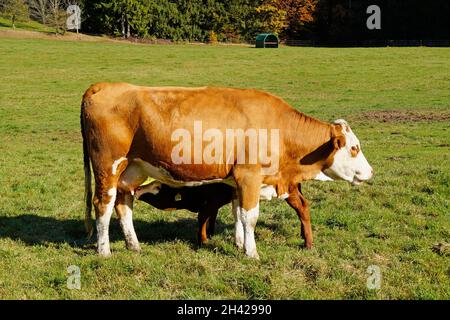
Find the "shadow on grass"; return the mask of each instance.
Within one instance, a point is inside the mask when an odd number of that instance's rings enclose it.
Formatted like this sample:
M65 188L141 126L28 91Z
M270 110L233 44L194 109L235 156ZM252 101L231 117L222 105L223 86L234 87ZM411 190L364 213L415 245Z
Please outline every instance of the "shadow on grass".
M82 219L67 219L61 220L50 217L46 217L30 214L10 217L6 216L0 216L0 238L7 238L23 242L28 245L65 244L78 248L91 247L95 242L95 235L89 241L86 236ZM196 241L197 221L195 217L191 219L181 219L172 222L164 221L155 221L149 222L135 219L134 223L137 235L141 243L154 244L180 240L190 243L192 248L197 248ZM117 219L111 219L110 232L110 241L124 241ZM223 223L217 218L216 229L216 234L220 234L227 228L232 228L232 226Z

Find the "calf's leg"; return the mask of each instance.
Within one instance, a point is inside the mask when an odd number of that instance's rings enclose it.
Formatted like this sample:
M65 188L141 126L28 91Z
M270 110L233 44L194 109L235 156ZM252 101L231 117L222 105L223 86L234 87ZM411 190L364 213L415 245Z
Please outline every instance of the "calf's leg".
M215 235L215 228L216 220L219 208L215 208L210 211L210 215L208 221L208 226L206 231L208 239Z
M203 206L198 215L198 221L197 242L199 246L200 246L207 243L207 233L206 231L207 227L207 223L209 219L209 214L207 206Z
M199 245L206 243L208 238L210 238L214 235L216 219L219 209L219 205L215 199L208 199L202 207L199 212L198 219L198 223L199 227L197 236Z

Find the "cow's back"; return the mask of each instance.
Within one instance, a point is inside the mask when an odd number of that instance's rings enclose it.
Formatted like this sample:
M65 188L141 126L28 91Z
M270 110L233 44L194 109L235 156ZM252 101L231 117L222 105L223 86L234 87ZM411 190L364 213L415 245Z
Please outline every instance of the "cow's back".
M139 158L157 167L161 167L172 173L175 178L182 180L222 179L228 176L232 168L229 164L236 162L227 160L227 164L181 164L174 166L171 158L173 145L172 134L179 129L185 129L191 134L192 142L195 138L194 126L200 124L202 133L209 129L219 130L225 138L226 130L268 129L280 129L283 124L282 117L295 110L281 99L265 92L249 89L218 88L210 87L193 88L173 87L148 87L136 86L124 83L99 83L90 87L86 92L84 98L88 118L102 135L109 135L108 141L117 140L118 145L128 146L127 153L127 158ZM204 147L208 142L202 141Z

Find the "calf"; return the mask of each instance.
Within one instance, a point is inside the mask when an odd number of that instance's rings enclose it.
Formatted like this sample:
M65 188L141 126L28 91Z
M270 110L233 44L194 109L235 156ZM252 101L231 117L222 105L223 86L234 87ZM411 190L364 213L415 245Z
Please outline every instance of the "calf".
M161 184L158 182L152 182L152 183L137 189L135 193L137 199L147 203L158 209L165 210L174 210L185 209L198 214L198 222L197 241L198 245L205 244L210 237L214 235L216 218L219 208L231 202L233 191L233 187L222 183L192 187L173 188L167 185Z
M198 221L197 242L199 246L206 243L208 238L214 235L215 229L215 223L218 211L221 207L231 202L236 196L232 187L222 183L192 187L173 188L167 185L162 184L157 181L139 187L133 191L137 200L145 202L161 210L174 210L185 209L198 214ZM288 197L285 196L287 202L296 212L301 222L301 235L305 243L305 248L311 248L312 244L308 239L306 235L310 236L309 230L311 230L310 219L304 217L309 217L309 209L308 204L301 191L301 185L296 186L286 186L289 190ZM275 187L271 186L263 186L260 191L260 200L270 200L278 196ZM236 232L235 244L241 248L243 244L240 233ZM323 181L331 181L333 180L322 173L316 177L316 180ZM235 215L236 222L235 226L238 230L240 226L237 215ZM126 170L133 170L135 175L138 168L129 168ZM278 181L273 181L277 185L283 185Z

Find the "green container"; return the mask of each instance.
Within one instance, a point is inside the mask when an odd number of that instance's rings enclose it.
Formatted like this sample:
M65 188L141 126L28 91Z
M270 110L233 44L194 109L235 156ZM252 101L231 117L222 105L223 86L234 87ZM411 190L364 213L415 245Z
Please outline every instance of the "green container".
M278 48L279 42L278 38L276 35L269 33L265 33L257 35L256 40L256 48Z

